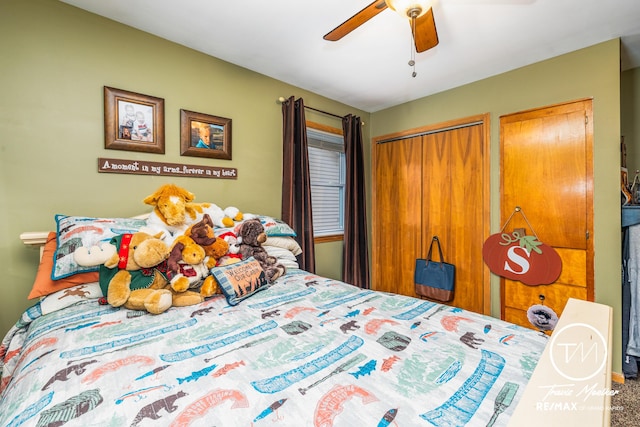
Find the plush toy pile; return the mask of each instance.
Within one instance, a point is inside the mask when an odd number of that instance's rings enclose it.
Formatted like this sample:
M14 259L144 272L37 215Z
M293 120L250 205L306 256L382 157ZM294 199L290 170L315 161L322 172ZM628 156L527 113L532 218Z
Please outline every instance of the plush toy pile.
M154 207L147 221L147 226L153 231L160 231L164 233L164 239L170 243L185 232L189 226L201 220L205 214L209 214L212 224L218 227L233 227L235 222L243 220L243 213L234 207L228 207L224 210L215 204L211 203L194 203L195 194L173 184L164 184L157 191L145 198L143 202Z
M206 287L204 283L197 292L189 290L189 285L177 280L168 280L173 276L178 275L179 271L171 271L167 260L172 252L165 243L156 236L152 236L143 232L120 235L112 238L111 242L115 247L117 252L102 264L100 268L100 285L109 304L115 307L123 306L135 310L145 310L153 314L162 313L172 306L186 306L200 303L207 297L214 294L215 287L211 282Z
M252 257L261 265L269 284L285 273L286 269L275 257L269 256L261 244L265 242L266 236L260 220L250 215L245 215L235 207L221 208L213 203L196 203L194 194L173 184L166 184L144 199L144 203L153 206L145 227L137 233L119 235L111 239L110 243L99 248L77 248L76 259L84 265L100 265L100 284L107 303L113 306L159 314L174 306L185 306L198 304L206 298L221 292L211 269L233 264ZM225 230L216 237L216 228Z

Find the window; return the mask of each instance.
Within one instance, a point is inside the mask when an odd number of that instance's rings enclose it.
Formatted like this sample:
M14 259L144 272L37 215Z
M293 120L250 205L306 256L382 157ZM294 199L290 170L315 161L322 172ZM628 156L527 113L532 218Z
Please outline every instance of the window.
M345 181L345 164L344 139L340 130L320 125L307 123L307 133L313 218L314 236L318 237L335 236L342 237L344 230L344 203Z

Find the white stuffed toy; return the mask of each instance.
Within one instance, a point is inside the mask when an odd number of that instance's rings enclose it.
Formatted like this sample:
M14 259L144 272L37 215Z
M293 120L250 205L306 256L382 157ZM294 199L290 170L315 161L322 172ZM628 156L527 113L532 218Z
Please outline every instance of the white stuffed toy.
M234 232L226 232L221 234L217 237L222 239L227 242L229 248L227 253L217 261L216 266L223 266L233 264L242 261L242 256L240 253L240 241Z
M108 242L104 242L97 246L92 246L88 248L82 246L77 248L74 252L74 259L77 264L81 266L97 266L103 264L115 254L117 250L115 246Z

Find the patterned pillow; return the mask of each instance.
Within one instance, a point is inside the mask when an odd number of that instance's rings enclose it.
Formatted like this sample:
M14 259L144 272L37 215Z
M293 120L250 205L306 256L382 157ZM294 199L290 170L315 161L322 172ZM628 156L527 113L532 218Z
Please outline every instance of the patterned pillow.
M56 232L50 232L44 246L41 259L35 279L31 290L28 299L33 299L41 297L75 286L98 281L99 273L95 272L80 273L55 281L51 279L54 261L54 255L56 248Z
M215 267L211 269L211 273L215 277L225 296L229 305L236 305L241 301L267 286L268 282L265 274L258 261L251 257L236 263L219 267Z
M57 311L67 307L71 305L82 301L93 300L103 297L103 294L98 282L87 283L61 290L46 296L40 300L41 311L43 315Z
M286 223L283 221L269 216L261 215L257 215L265 229L265 234L268 236L295 237L296 235L295 231Z
M57 233L57 246L54 258L54 265L51 275L52 280L56 280L79 273L99 270L99 266L86 267L78 265L74 259L74 252L79 247L91 247L103 242L109 242L111 238L117 235L136 232L142 227L146 225L146 221L142 219L126 218L97 218L56 215Z
M296 233L288 224L281 220L269 216L252 214L245 214L244 220L236 223L233 227L221 228L215 227L214 231L216 236L219 236L225 233L230 232L236 233L238 226L245 220L258 218L265 229L265 234L269 237L297 237Z

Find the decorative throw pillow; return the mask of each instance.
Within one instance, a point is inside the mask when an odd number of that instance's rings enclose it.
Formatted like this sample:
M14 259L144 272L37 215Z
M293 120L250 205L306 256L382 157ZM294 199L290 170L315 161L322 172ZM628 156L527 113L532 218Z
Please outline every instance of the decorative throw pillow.
M241 301L267 286L268 282L264 271L258 262L252 256L248 259L226 266L212 268L211 272L217 281L230 305L236 305Z
M284 221L268 216L262 215L258 215L258 219L259 218L265 230L265 234L268 236L284 236L295 237L296 235L295 231L286 223Z
M31 290L28 299L33 299L51 294L75 286L98 281L98 272L79 273L59 280L52 280L53 259L56 248L56 232L50 232L45 243L39 267Z
M88 267L78 265L74 259L74 252L79 247L88 247L95 246L102 242L109 242L111 238L117 235L136 232L142 227L146 225L146 221L142 219L126 218L97 218L56 215L57 231L57 246L54 258L54 267L50 278L56 280L79 273L99 270L99 266Z
M92 282L79 285L60 290L42 298L40 302L41 310L43 315L62 309L79 302L89 300L94 300L103 297L103 294L98 282ZM77 277L77 275L72 277Z
M269 237L296 237L296 233L288 224L281 220L265 215L245 214L245 219L249 219L258 218L265 229L265 234ZM216 227L214 231L217 237L228 232L235 232L236 228L244 221L237 222L234 227L220 228Z

